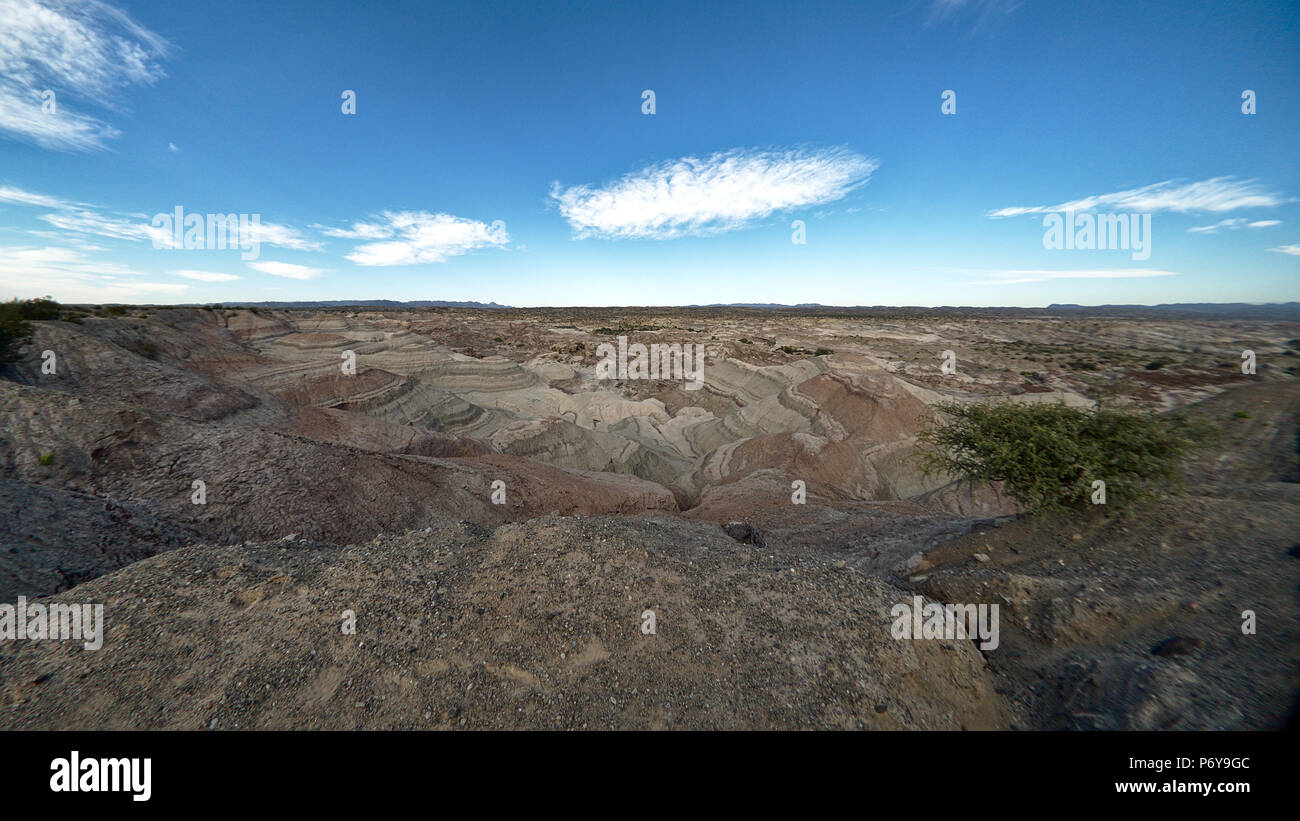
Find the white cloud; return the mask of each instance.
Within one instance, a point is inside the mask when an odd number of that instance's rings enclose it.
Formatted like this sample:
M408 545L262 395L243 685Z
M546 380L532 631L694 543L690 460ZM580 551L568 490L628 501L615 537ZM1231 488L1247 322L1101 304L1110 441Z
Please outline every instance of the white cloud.
M1300 245L1294 244L1290 244L1268 249L1268 251L1300 256Z
M264 273L276 276L294 279L305 280L312 279L324 273L323 269L320 269L302 265L271 261L248 262L249 267Z
M180 152L181 150L174 143L168 142L168 148L170 152Z
M5 297L29 298L49 295L60 301L70 303L145 302L184 293L189 286L182 283L164 283L139 280L144 274L119 263L97 261L88 257L83 252L68 248L24 246L0 247L0 293Z
M100 148L121 132L97 117L73 110L72 105L87 102L106 109L119 108L117 96L125 87L153 83L164 75L157 61L169 52L167 41L136 23L125 13L101 0L2 0L0 10L5 22L0 37L0 130L50 149L85 150ZM53 112L44 111L42 93L48 90L55 92Z
M152 217L144 214L110 215L91 205L75 203L13 187L0 187L0 201L56 208L58 212L42 215L40 219L63 231L83 235L94 235L113 239L131 241L148 241L158 249L171 249L174 244L174 235L170 224L154 226ZM323 249L322 243L308 238L299 230L279 223L260 221L251 231L253 239L263 244L295 250L318 251ZM170 218L173 212L169 210L164 213ZM193 213L206 217L203 213L195 211Z
M51 214L42 215L40 219L61 230L82 234L90 234L115 239L134 241L148 240L160 248L171 248L173 243L173 233L165 227L153 225L142 217L129 218L111 217L92 211L81 209L74 209Z
M1221 228L1232 230L1237 230L1244 227L1255 229L1269 227L1281 224L1279 220L1267 220L1249 221L1244 218L1224 219L1212 225L1189 228L1187 232L1214 234Z
M551 197L578 237L663 239L691 235L705 235L742 228L773 213L836 201L867 181L879 163L843 148L815 150L789 149L776 151L736 150L714 154L705 158L687 157L647 167L599 188L583 185L565 188L553 183Z
M11 186L0 186L0 202L6 202L24 205L29 205L50 208L69 208L76 207L76 204L70 203L55 197L27 191Z
M1234 218L1220 221L1211 225L1194 227L1187 229L1189 233L1217 233L1220 228L1235 229L1242 227L1247 221L1245 218Z
M171 274L185 278L206 282L224 282L240 280L241 277L231 274L188 269L170 271Z
M261 221L259 226L254 226L252 232L255 239L261 243L296 250L320 251L323 247L321 243L307 239L296 229L281 224Z
M393 234L393 230L388 224L383 224L356 222L351 229L331 228L318 225L314 225L315 228L321 229L324 234L331 237L357 239L373 240L390 238Z
M503 246L509 242L509 237L500 221L489 225L483 222L440 213L402 211L398 212L384 212L376 222L357 222L349 229L325 229L328 236L373 240L377 241L357 245L346 258L359 266L385 266L443 262L450 257L466 254L479 248Z
M1098 209L1142 213L1168 211L1184 213L1197 212L1224 212L1242 208L1271 207L1279 205L1286 201L1282 196L1264 189L1253 180L1241 181L1231 177L1219 177L1194 183L1178 184L1174 181L1156 183L1139 188L1087 197L1051 206L1023 206L998 209L988 212L987 216L995 218L1068 211L1089 211Z
M1065 270L1010 270L983 272L993 279L971 283L975 285L1004 285L1029 283L1063 279L1093 279L1138 278L1166 276L1176 276L1176 272L1153 269L1087 269Z

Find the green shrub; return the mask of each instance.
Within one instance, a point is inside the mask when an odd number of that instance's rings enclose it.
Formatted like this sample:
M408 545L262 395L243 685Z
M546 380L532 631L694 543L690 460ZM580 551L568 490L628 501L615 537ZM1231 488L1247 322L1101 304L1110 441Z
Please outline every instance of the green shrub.
M21 317L27 320L59 320L64 310L59 303L48 297L30 299L21 301L15 300L11 302Z
M927 447L923 462L928 472L948 472L968 481L1003 481L1011 495L1033 512L1090 507L1094 480L1105 481L1107 505L1129 510L1163 491L1176 491L1182 487L1181 460L1194 446L1213 440L1215 431L1206 424L1140 412L1099 407L1083 409L1057 404L962 404L953 402L937 405L941 415L920 437Z
M18 357L19 348L30 340L32 335L31 326L14 311L4 310L11 303L0 306L0 362L12 361Z
M21 300L14 299L0 304L0 362L12 361L18 358L18 350L31 339L33 330L28 322L35 320L48 320L60 318L62 307L49 297L35 299Z
M39 465L48 466L52 464L54 457L54 453L52 451L41 454L38 458Z

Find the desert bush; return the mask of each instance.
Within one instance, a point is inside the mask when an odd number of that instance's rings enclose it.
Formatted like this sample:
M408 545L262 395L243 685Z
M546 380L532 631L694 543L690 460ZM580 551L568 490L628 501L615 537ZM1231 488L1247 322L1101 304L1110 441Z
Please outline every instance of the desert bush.
M920 438L925 443L924 468L931 473L943 471L969 481L997 481L1005 483L1009 493L1033 512L1089 508L1095 479L1105 481L1107 506L1129 511L1163 492L1177 492L1182 486L1181 461L1194 447L1214 441L1216 431L1205 423L1101 406L1083 409L1057 404L963 404L952 402L938 405L939 416Z
M31 320L42 320L59 319L62 310L61 305L48 297L35 299L21 300L14 299L0 304L0 362L12 361L17 358L19 348L30 340L32 335Z

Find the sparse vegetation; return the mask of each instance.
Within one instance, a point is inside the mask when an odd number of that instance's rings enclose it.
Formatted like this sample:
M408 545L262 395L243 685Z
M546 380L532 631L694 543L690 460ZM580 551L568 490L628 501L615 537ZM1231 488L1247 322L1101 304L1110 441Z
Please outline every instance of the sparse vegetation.
M48 451L39 455L38 460L39 464L43 466L48 466L52 464L54 458L54 454L52 451Z
M920 438L930 447L923 459L927 470L948 472L970 481L1002 481L1014 497L1034 512L1089 508L1095 479L1106 482L1107 503L1111 508L1132 509L1161 492L1178 490L1182 485L1181 460L1195 446L1213 439L1213 428L1180 418L1167 418L1143 412L1102 407L1083 409L1057 404L964 404L949 402L936 407L943 414Z
M48 297L34 299L20 300L15 299L0 304L0 362L12 361L17 358L19 348L31 339L33 331L29 323L33 320L48 320L61 318L62 307L58 303Z
M606 335L611 336L626 335L635 332L651 332L661 330L661 326L629 326L616 329L605 327L598 328L591 332L596 335Z
M787 354L796 355L806 355L819 356L833 354L832 350L825 348L818 348L814 351L789 345L783 345L776 349ZM742 339L742 342L747 341Z

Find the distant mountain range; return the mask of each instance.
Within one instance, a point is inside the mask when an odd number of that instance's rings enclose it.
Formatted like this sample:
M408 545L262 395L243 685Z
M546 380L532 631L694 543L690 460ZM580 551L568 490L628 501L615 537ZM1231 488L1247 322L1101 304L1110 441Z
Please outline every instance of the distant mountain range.
M357 307L375 307L395 309L409 309L439 307L486 309L490 310L510 308L494 302L428 300L400 301L378 299L374 300L287 301L242 302L235 301L227 303L232 306L280 309L336 308ZM205 307L192 304L178 307Z
M809 303L790 305L767 303L733 303L685 307L728 308L856 313L865 314L914 315L941 313L978 315L1029 316L1065 316L1072 315L1125 318L1156 318L1247 319L1289 321L1300 321L1300 301L1282 303L1181 303L1150 305L1111 305L1089 306L1073 304L1052 304L1044 308L941 306L864 306L842 307Z
M1285 320L1290 321L1300 320L1300 302L1293 302L1256 304L1244 303L1184 303L1162 304L1152 306L1134 305L1083 306L1072 304L1052 304L1046 310L1062 313L1074 312L1121 317L1157 314L1190 318L1200 317L1214 319L1227 318Z
M1043 308L943 306L833 306L816 303L783 304L779 303L716 303L704 305L668 306L612 306L590 310L652 310L656 308L737 309L868 315L915 316L945 313L964 315L1027 316L1087 316L1124 318L1243 319L1284 321L1300 321L1300 302L1291 301L1283 303L1180 303L1149 305L1104 305L1052 304ZM363 300L228 302L229 306L281 309L375 308L401 310L405 309L448 308L491 310L525 310L493 302L426 300L399 301L378 299ZM580 308L589 306L544 306L549 309ZM204 307L191 304L176 307Z

